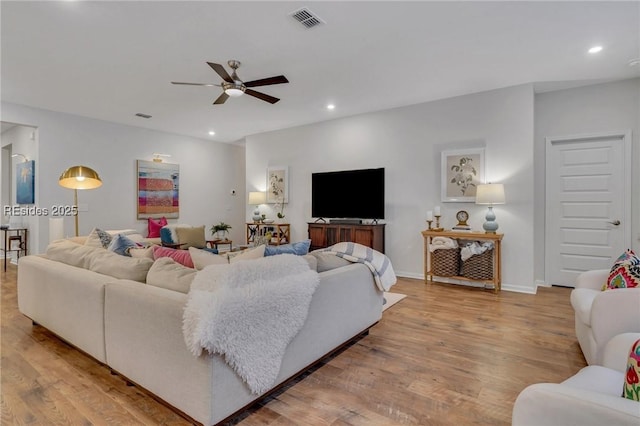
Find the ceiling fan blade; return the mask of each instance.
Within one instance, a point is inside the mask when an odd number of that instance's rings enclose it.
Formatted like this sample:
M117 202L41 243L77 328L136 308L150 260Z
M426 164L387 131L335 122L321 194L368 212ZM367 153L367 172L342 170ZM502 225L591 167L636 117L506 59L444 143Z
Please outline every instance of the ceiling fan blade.
M210 83L204 84L206 83L199 83L179 82L173 82L172 80L171 84L180 85L186 85L201 86L205 86L209 87L216 86L220 87L222 85Z
M243 82L246 87L253 87L270 85L288 83L288 79L283 75L276 76L247 82Z
M213 103L214 105L219 104L224 104L229 97L224 91Z
M273 104L277 103L280 99L260 92L255 91L251 89L246 89L244 93L255 97L270 103Z
M221 78L227 82L232 83L234 82L222 65L214 63L208 62L206 63L215 71L219 74Z

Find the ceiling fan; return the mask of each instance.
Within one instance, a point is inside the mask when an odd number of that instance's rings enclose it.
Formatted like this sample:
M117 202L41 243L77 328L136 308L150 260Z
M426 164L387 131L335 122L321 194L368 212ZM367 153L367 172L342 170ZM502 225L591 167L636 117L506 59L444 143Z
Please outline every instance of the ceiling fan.
M233 70L230 76L223 66L219 64L208 62L207 63L223 80L222 84L204 83L170 82L173 84L180 85L211 86L223 87L223 92L212 104L224 104L229 97L238 97L245 93L249 95L270 103L274 104L281 99L250 89L252 87L280 84L289 82L285 76L281 75L247 82L243 82L237 75L236 70L240 67L241 63L236 60L228 60L228 65Z

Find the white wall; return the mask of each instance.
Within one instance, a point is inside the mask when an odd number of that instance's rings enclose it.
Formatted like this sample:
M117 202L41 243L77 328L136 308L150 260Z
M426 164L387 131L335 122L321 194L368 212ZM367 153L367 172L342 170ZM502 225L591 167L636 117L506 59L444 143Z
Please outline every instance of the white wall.
M553 137L600 132L632 130L632 238L634 251L640 252L640 167L640 137L640 78L611 83L601 84L540 94L535 96L535 161L536 165L535 180L536 184L535 195L536 214L535 219L536 232L535 253L535 279L545 281L544 259L545 251L544 247L545 179L545 137Z
M485 147L486 180L505 183L507 205L495 207L500 230L505 234L503 242L503 288L528 292L535 292L533 269L533 128L533 88L529 85L515 87L448 99L246 137L246 191L264 190L267 166L289 165L290 201L285 210L287 220L292 226L292 241L307 238L307 223L310 219L311 172L386 167L386 253L391 259L397 275L423 278L423 240L420 232L426 228L426 212L441 204L444 227L456 225L455 213L462 208L470 213L469 223L476 229L481 229L487 207L468 203L444 203L440 201L440 151L451 149ZM247 207L245 214L249 220L253 208ZM276 217L271 211L267 216Z
M32 127L22 126L16 126L2 133L1 142L2 146L8 148L7 155L18 154L23 154L29 161L34 160L36 165L38 164L37 135L36 129ZM2 189L3 193L2 202L2 214L4 214L4 206L15 206L17 198L16 173L16 166L25 160L19 156L14 158L8 157L9 170L5 170L2 174ZM28 247L34 247L37 242L38 228L39 224L37 218L28 216L20 217L13 217L5 216L2 223L7 222L13 227L24 227L29 229L28 240ZM36 190L35 194L36 200L38 195L37 190L38 177L36 173L34 178ZM28 204L23 207L29 207Z
M7 103L2 103L2 120L38 127L38 159L36 163L36 206L49 209L52 205L73 203L73 191L58 186L58 178L65 169L74 165L85 165L97 170L104 184L98 189L79 191L79 205L88 205L88 210L79 213L80 235L86 235L94 226L106 229L136 228L146 233L146 221L138 221L136 217L136 159L150 160L154 151L173 155L167 162L180 164L180 218L173 222L209 226L223 220L233 226L231 237L239 242L244 242L245 193L244 147L166 133ZM48 218L42 216L39 221L37 251L44 251L48 242ZM65 234L74 235L73 217L68 217L65 223ZM235 197L230 194L231 188L237 191Z

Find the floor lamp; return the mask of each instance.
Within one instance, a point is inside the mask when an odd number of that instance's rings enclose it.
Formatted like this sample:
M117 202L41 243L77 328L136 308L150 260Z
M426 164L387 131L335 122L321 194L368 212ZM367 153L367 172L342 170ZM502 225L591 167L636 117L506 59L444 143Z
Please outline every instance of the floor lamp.
M78 189L93 189L101 186L102 182L97 172L90 168L85 166L72 166L63 172L59 179L59 185L66 188L74 189L74 206L76 207L75 218L75 236L79 236L79 229L78 218L79 212L77 211L78 205L78 197L77 193Z

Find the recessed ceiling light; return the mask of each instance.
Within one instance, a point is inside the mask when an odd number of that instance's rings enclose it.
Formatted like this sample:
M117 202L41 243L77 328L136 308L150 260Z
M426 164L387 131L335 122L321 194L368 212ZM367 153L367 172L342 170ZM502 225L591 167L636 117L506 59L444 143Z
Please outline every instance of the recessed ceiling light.
M215 132L214 131L210 131L207 133L211 136L215 135Z
M634 58L636 59L632 59L628 62L628 66L632 67L640 65L640 58Z
M333 104L328 104L327 107L327 109L331 110L335 109L335 105Z
M592 54L597 53L603 50L603 47L601 46L593 46L587 51Z

